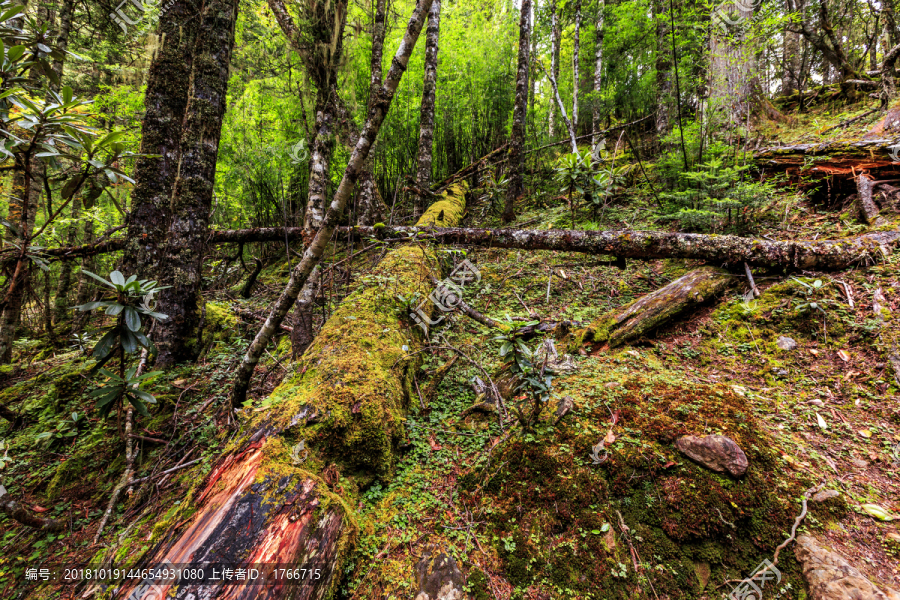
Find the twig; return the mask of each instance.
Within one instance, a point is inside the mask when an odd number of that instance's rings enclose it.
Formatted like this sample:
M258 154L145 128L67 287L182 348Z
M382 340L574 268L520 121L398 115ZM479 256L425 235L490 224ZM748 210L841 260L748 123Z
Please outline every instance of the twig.
M760 293L755 283L752 273L748 264L744 261L744 266L746 275L750 284L754 297L756 298L760 297Z
M174 467L156 474L147 476L133 481L133 484L141 483L161 476L166 475L181 469L186 468L200 462L203 458L199 458L184 464L178 465Z

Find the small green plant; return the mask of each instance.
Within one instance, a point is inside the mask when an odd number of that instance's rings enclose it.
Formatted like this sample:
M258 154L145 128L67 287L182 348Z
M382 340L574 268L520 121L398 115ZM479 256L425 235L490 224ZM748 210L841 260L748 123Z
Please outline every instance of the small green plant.
M823 282L817 279L810 284L792 276L792 280L801 285L801 293L803 297L795 307L796 312L820 311L825 314L825 310L822 305L824 301L820 299L817 302L816 296L823 286Z
M71 418L60 421L55 429L38 434L34 439L38 442L43 442L46 447L50 447L56 443L71 439L75 437L79 434L81 425L85 422L84 415L73 411Z
M142 415L149 416L145 403L155 403L155 397L139 388L141 382L160 373L156 372L140 375L137 366L126 367L126 356L143 349L149 354L153 349L152 344L143 331L142 315L152 321L163 321L169 317L152 309L153 296L165 287L159 287L155 281L139 280L133 275L127 278L116 269L110 275L108 280L88 271L83 272L115 291L115 299L92 302L76 307L82 311L105 309L106 315L116 316L116 322L95 345L92 353L98 364L94 369L109 380L105 385L89 392L90 397L97 398L101 416L106 417L113 407L119 408L125 399ZM117 354L119 358L119 373L115 374L101 367Z
M498 320L503 329L492 340L500 343L499 356L504 359L505 367L512 376L519 380L515 392L525 397L514 408L518 420L526 432L532 432L550 398L553 377L545 372L546 364L535 365L534 360L535 354L522 340L514 321L509 316ZM539 320L521 324L524 327L538 324Z
M590 150L586 150L580 153L576 152L563 155L559 158L555 167L555 180L561 187L560 192L567 194L568 207L571 213L572 228L575 229L576 207L574 197L575 191L583 195L592 183L592 177L594 172Z

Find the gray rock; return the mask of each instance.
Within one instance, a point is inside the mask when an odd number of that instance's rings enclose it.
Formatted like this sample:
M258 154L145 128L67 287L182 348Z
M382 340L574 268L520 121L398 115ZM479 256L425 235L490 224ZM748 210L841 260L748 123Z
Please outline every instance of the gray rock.
M778 336L776 343L778 348L784 351L791 351L797 348L798 345L796 341L789 337L783 336Z
M819 492L812 496L811 501L817 503L822 503L826 501L840 496L840 492L836 490L824 490Z
M429 547L416 565L415 574L417 585L417 593L414 600L465 600L467 594L462 590L466 580L458 567L453 557L441 551L435 551Z
M728 472L734 476L740 476L744 474L749 466L749 462L744 452L735 442L726 436L718 435L710 435L703 437L690 435L679 438L675 443L677 449L693 460L710 469L717 472Z
M814 537L802 535L796 539L795 556L802 566L803 575L809 587L811 600L900 600L900 593L886 587L878 588L839 554L822 547Z

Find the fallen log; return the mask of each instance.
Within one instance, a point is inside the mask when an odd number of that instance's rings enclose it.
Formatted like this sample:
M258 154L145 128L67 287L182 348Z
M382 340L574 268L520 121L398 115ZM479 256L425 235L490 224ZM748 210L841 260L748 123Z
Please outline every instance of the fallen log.
M342 572L342 563L357 538L353 509L360 489L392 472L397 448L405 436L404 417L413 396L413 378L421 363L423 340L418 328L408 320L394 297L427 297L433 288L432 277L440 277L439 261L435 249L404 245L389 252L373 271L371 276L391 284L363 287L346 298L294 366L295 374L284 381L265 402L267 410L244 429L250 432L183 502L184 509L171 512L160 528L172 530L144 562L153 566L209 562L264 571L263 564L311 570L321 575L301 582L269 578L267 585L205 582L204 586L185 584L178 586L177 598L196 596L236 598L326 598L332 595ZM465 185L455 185L421 217L420 224L459 222L465 210ZM131 596L132 590L123 589L117 598L165 597L175 582L145 579L143 595ZM425 302L421 310L429 316L433 305Z
M690 272L654 292L645 295L624 307L608 313L582 330L576 332L572 350L586 343L591 342L610 347L616 347L643 336L675 316L694 306L704 303L730 286L734 281L734 277L726 271L709 267L701 267Z
M529 250L546 250L605 255L642 260L665 258L682 258L739 264L746 261L749 265L817 270L840 270L859 263L877 260L900 243L900 231L884 231L836 240L800 240L774 241L736 236L629 230L610 231L485 229L434 227L352 227L337 229L341 236L360 238L378 237L385 243L392 243L427 240L441 244ZM281 241L286 235L291 239L301 239L302 228L259 228L254 229L211 232L210 243ZM43 251L48 256L75 256L76 248L58 248Z

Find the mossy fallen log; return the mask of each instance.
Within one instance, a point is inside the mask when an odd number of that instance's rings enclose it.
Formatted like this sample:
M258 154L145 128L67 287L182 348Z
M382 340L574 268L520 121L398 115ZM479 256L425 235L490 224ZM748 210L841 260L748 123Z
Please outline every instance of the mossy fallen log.
M663 324L671 318L692 307L704 303L730 286L734 280L734 276L724 270L707 267L702 267L689 272L678 279L655 291L645 295L624 307L610 312L575 334L575 347L590 342L615 347L642 336Z
M123 589L116 597L141 598L153 593L163 598L176 586L179 599L193 593L201 597L329 598L339 582L342 562L356 540L357 530L352 509L360 489L377 479L388 477L394 468L395 450L405 436L403 421L413 393L412 378L420 365L422 340L418 327L407 320L394 297L427 297L440 270L435 250L410 244L390 251L370 276L375 285L367 285L350 295L333 314L295 366L296 375L285 380L264 403L264 410L243 429L248 432L178 508L171 510L155 528L156 547L140 562L148 566L218 563L257 568L265 574L262 563L317 574L303 580L270 577L264 586L256 582L186 584L163 580L146 580L136 588ZM418 225L457 224L465 210L465 185L456 183L421 218ZM144 595L131 596L135 589L144 590Z

